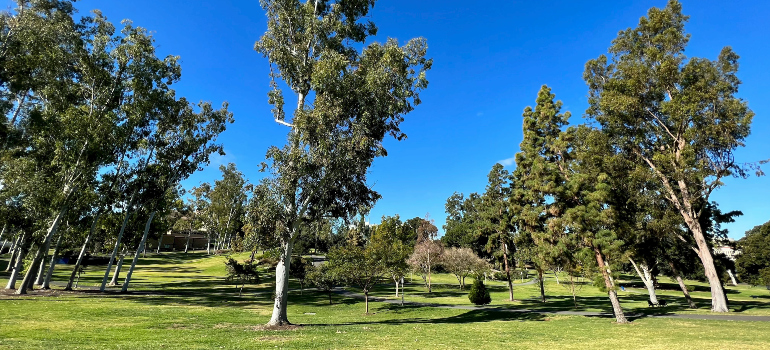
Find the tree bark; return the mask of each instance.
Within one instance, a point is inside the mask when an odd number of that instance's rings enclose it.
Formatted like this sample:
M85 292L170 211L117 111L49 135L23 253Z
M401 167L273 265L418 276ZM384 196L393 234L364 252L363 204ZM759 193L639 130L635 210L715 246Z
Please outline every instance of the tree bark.
M127 208L125 216L114 248L110 258L100 287L100 291L103 292L105 291L110 272L118 250L128 221L131 215L130 204ZM130 202L133 202L133 194Z
M282 250L278 264L276 267L276 295L272 317L267 324L269 326L280 326L291 325L288 319L287 314L288 280L289 276L290 261L293 245L293 239L286 240L282 239L281 246Z
M554 270L553 269L553 273L555 277L557 285L561 284L560 283L558 276L558 273Z
M126 276L126 278L122 287L122 292L127 292L130 281L137 262L139 257L140 253L145 245L149 230L153 219L156 214L156 211L153 211L147 221L145 227L144 233L142 239L137 248L129 270Z
M20 242L18 244L15 261L11 270L11 274L5 289L15 289L16 281L23 265L23 260L31 243L31 240L27 239L27 234L22 233L19 238Z
M614 315L617 323L628 323L628 321L625 317L621 306L617 297L617 294L614 288L614 285L610 278L607 267L604 261L603 255L598 247L594 246L593 248L599 269L602 274L608 294L610 300L612 305Z
M731 283L735 286L739 285L738 284L734 275L732 271L728 267L727 272L731 280Z
M15 264L14 263L15 260L19 254L21 250L21 245L22 239L24 235L22 232L17 238L11 248L10 254L11 254L9 261L9 263L6 268L4 272L10 272Z
M546 300L544 290L544 279L543 281L544 274L542 269L537 269L538 275L541 298L541 302L545 304Z
M27 293L27 289L31 286L34 270L36 270L41 262L42 257L48 252L46 250L53 236L57 233L60 222L66 213L70 205L65 204L57 215L49 228L44 241L40 246L34 259L30 267L25 275L24 279L19 289L17 289L16 294L22 295Z
M118 282L120 272L124 261L125 255L125 250L124 253L119 257L117 265L114 273L113 274L112 278L108 285L109 286L116 286Z
M365 298L365 306L366 314L369 314L369 305L368 296L369 292L367 291L364 292Z
M650 302L655 305L659 304L656 294L655 289L654 282L650 273L649 267L645 263L637 265L637 264L633 259L629 257L629 260L632 264L641 280L642 280L648 291L649 297Z
M192 233L188 232L187 238L186 240L184 253L186 254L188 253L189 243L191 234Z
M503 249L504 265L507 277L508 284L509 290L509 301L514 301L513 287L510 272L508 261L507 249L507 245L503 242Z
M669 261L669 265L680 288L681 289L690 308L695 309L696 307L695 303L693 301L681 276L675 266L673 262Z
M49 267L42 284L42 289L50 289L50 283L56 264L57 259L59 255L63 235L61 233L57 240L56 247L55 245L54 253L49 262Z
M72 286L76 276L77 276L88 246L92 238L99 219L101 213L99 211L95 216L93 220L91 228L88 235L85 240L80 253L77 260L70 277L67 285L65 288L66 291L72 290Z

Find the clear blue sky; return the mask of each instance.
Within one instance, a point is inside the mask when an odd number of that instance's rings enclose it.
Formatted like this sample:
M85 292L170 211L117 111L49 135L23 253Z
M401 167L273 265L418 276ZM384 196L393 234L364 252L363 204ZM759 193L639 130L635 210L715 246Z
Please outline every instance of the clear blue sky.
M379 0L370 16L380 29L377 42L392 36L402 41L419 36L427 38L434 65L429 74L430 86L422 96L423 104L407 116L403 128L410 138L402 142L386 141L389 157L375 161L369 180L383 196L368 219L376 224L382 215L400 214L403 219L430 213L440 228L445 219L444 202L454 192L483 192L491 165L514 157L521 139L521 110L533 104L540 85L547 84L573 115L573 122L579 122L585 109L587 89L582 77L585 62L605 52L618 31L635 25L651 6L665 7L666 0L630 1L535 1ZM185 181L186 188L218 178L218 164L233 162L254 182L261 177L258 168L269 145L284 143L286 130L272 121L266 95L269 80L267 62L253 50L253 44L265 30L265 17L257 0L178 1L158 0L104 1L84 0L75 3L82 14L98 7L114 23L126 18L154 32L160 55L180 55L184 76L176 88L179 94L193 100L207 100L217 104L228 100L236 121L220 138L228 155L215 160L209 168ZM770 55L770 1L747 1L683 0L684 13L691 16L687 31L693 35L686 54L714 59L722 47L730 44L741 57L739 76L744 83L739 94L757 114L746 147L737 152L737 161L750 162L770 158L770 95L770 71L767 66ZM726 210L741 210L745 214L728 227L733 238L741 238L746 230L770 220L770 177L731 180L712 197ZM10 6L10 0L0 0L4 7Z

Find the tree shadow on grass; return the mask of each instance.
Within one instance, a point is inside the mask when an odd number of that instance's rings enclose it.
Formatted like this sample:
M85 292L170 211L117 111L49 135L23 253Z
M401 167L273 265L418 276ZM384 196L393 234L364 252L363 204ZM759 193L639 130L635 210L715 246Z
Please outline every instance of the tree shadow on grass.
M421 324L466 324L497 321L548 321L549 319L546 315L535 313L501 311L496 308L485 309L469 310L457 315L441 318L420 317L402 318L397 318L385 320L368 321L343 322L331 324L307 324L302 326L316 327L331 326L366 325L375 325L379 324L384 325ZM424 308L426 306L407 305L402 306L397 306L406 310Z

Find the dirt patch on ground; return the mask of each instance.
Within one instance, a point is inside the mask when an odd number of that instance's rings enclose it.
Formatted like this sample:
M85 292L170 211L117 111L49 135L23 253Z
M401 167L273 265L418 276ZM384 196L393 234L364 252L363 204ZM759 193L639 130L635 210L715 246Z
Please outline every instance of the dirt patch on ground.
M28 294L20 295L15 294L17 290L12 290L0 289L0 298L30 297L54 297L66 294L72 294L76 292L71 291L67 291L51 289L45 290L42 289L28 290L27 293Z
M295 325L275 326L260 325L258 326L252 326L247 328L254 331L294 331L298 330L302 328L302 325Z

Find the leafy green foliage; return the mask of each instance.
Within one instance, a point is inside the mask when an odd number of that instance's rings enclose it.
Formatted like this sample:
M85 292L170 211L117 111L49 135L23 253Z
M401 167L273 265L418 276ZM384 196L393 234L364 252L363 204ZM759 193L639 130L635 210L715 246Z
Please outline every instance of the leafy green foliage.
M769 273L770 269L770 221L764 224L757 226L746 232L746 236L738 242L738 247L741 252L736 259L736 265L738 276L741 280L753 285L770 285Z
M476 305L485 305L491 303L491 298L489 292L481 279L475 279L471 287L469 292L468 297L471 302Z

